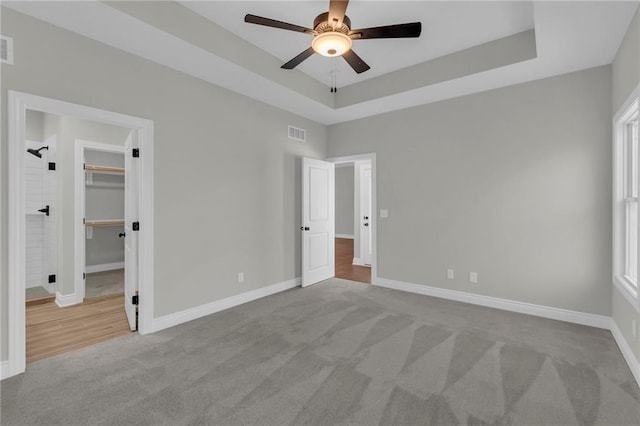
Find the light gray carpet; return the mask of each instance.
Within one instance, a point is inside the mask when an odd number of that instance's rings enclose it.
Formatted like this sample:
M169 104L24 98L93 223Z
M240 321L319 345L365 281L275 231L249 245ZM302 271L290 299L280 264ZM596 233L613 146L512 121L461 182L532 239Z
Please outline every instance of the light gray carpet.
M124 291L124 269L120 269L116 270L113 270L86 274L85 285L85 298L90 298L118 294L122 294Z
M294 289L148 336L135 334L29 365L26 374L2 381L2 424L56 425L91 424L243 425L334 424L382 425L457 424L486 425L640 425L640 392L611 335L607 331L358 284L336 279L305 289Z

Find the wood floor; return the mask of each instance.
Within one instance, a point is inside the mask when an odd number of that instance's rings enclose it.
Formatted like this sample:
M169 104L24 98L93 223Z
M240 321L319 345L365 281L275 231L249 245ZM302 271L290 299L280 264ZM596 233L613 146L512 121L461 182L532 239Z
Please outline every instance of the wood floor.
M115 295L95 298L88 300L81 304L63 308L58 307L54 301L33 305L26 307L26 359L27 363L95 344L107 340L130 333L129 325L124 310L124 294Z
M354 254L354 239L339 238L335 238L335 277L371 284L371 267L352 265Z

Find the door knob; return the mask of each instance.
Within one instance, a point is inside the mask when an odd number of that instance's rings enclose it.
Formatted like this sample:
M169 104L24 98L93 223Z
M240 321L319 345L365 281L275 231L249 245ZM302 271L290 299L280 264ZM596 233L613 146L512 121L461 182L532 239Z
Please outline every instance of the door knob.
M309 227L305 227L301 226L300 229L302 231L309 231L310 229Z
M126 233L119 233L118 237L119 236L121 238L126 236Z
M48 205L46 205L46 207L42 209L39 209L38 212L45 213L46 216L49 216L50 214L50 206Z
M368 220L370 218L368 216L364 216L364 220Z
M367 223L363 223L365 224L363 225L368 227L370 225Z

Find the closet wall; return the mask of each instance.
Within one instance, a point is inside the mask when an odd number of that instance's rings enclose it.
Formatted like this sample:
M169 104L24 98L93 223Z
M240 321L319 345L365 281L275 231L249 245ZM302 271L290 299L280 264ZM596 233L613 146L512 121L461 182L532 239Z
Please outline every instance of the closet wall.
M348 166L337 165L335 171L335 232L338 237L340 235L353 237L354 233L354 167L352 164Z
M118 173L109 174L97 172L86 172L87 178L85 197L85 216L87 220L123 220L124 214L124 173ZM96 226L87 228L86 237L86 272L90 273L105 270L124 268L124 240L118 236L124 231L124 226ZM96 166L124 168L124 154L85 150L85 164Z

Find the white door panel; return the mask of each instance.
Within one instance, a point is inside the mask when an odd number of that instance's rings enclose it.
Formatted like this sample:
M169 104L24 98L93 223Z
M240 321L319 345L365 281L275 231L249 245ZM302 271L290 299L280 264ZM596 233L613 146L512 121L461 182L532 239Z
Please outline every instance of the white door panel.
M302 224L301 228L302 236L302 286L305 287L335 276L334 246L335 228L335 212L334 208L335 186L335 169L333 163L303 157L302 164L303 168L302 177Z
M372 237L371 224L372 220L371 197L371 176L372 171L370 166L363 166L361 170L362 171L361 186L361 225L361 254L362 260L365 265L371 265L372 251Z
M137 202L137 187L138 183L137 174L137 163L132 155L134 137L136 133L132 131L126 141L124 153L125 157L125 208L124 219L125 223L124 227L125 239L124 247L125 255L125 288L124 307L131 330L137 330L137 324L136 318L137 312L137 307L132 303L133 296L137 294L138 284L138 261L137 257L138 251L138 232L133 230L133 223L138 220Z

